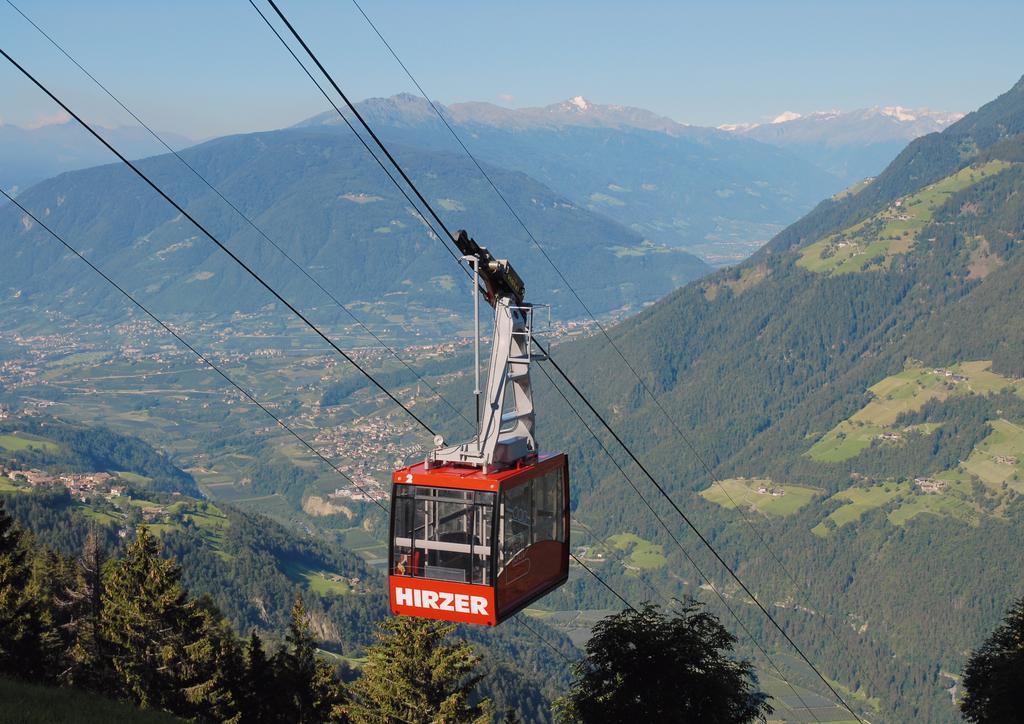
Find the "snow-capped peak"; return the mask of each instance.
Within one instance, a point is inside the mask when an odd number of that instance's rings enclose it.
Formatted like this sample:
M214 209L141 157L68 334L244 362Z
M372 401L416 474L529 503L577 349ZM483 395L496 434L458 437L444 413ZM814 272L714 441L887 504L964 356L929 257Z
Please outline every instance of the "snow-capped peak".
M581 95L578 95L569 100L569 102L581 111L585 111L589 108L591 104Z
M902 106L888 106L880 109L881 114L892 117L901 122L912 122L917 120L917 116Z
M727 123L716 126L718 130L729 132L742 132L750 130L759 126L759 123Z
M802 118L802 114L790 111L785 111L774 118L771 122L773 124L779 124L784 123Z

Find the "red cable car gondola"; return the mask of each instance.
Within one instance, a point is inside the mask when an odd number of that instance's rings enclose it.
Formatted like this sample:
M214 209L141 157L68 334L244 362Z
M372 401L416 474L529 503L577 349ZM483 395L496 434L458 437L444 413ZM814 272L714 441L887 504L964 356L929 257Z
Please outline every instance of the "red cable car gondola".
M396 614L495 626L568 580L569 540L569 472L566 454L540 455L534 435L534 412L528 365L539 358L532 346L532 307L522 302L523 284L507 262L496 260L461 231L456 241L485 287L486 297L495 309L495 324L483 415L479 403L479 381L476 386L479 432L472 441L448 447L439 437L427 460L394 472L391 505L389 583L391 609Z

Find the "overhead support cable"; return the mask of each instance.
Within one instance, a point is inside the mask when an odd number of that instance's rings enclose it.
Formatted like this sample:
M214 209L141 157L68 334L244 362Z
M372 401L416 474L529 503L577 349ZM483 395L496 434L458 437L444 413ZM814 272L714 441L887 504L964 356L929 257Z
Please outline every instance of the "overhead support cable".
M197 220L159 187L134 164L129 160L79 116L58 98L26 69L4 50L0 47L0 53L13 65L83 127L163 198L169 203L250 275L255 279L296 316L315 332L337 352L348 361L368 379L426 430L433 435L433 430L394 396L382 385L359 365L322 332L296 308L275 290L238 257L225 246ZM319 452L309 444L282 421L274 415L246 391L235 383L210 361L189 345L169 327L165 325L141 305L128 295L126 291L119 287L86 259L65 243L65 245L97 272L115 286L163 327L177 339L188 347L201 359L212 367L245 396L274 418L278 423L318 456L357 487L360 487ZM409 179L386 150L374 134L375 141L379 144L402 175L414 190L416 194L445 231L449 238L454 238L450 232ZM576 558L578 563L629 608L635 610L628 602L595 572ZM5 196L24 210L24 208L4 192ZM378 501L374 500L375 504L387 511ZM457 262L458 258L448 249L449 252ZM64 243L61 238L54 234L55 238ZM358 117L358 112L350 105ZM341 113L340 109L335 106L336 110ZM359 115L361 122L365 123ZM435 236L441 237L435 232Z
M357 0L352 0L353 4L459 145L514 218L523 229L599 329L602 334L629 369L664 417L704 470L712 482L722 491L749 528L772 557L778 567L795 587L809 593L808 583L800 583L781 559L762 533L752 522L750 518L736 502L727 488L716 475L690 438L664 407L659 399L610 336L602 324L591 311L533 234L505 196L447 119ZM838 644L841 639L831 619L823 616L823 620L829 628Z
M225 245L211 232L196 219L118 150L4 50L0 47L0 53L15 67L127 166L158 194L187 219L263 287L374 385L431 435L435 434L432 428L399 400L349 355L345 352L300 311L278 292L255 271Z
M768 620L828 688L836 698L859 722L863 721L828 680L810 660L799 646L788 634L735 571L724 559L707 537L703 534L669 494L662 484L654 477L604 418L535 338L535 342L548 363L553 367L628 455L691 530Z
M357 483L348 475L301 436L292 428L228 375L218 365L197 349L97 266L17 200L1 188L0 193L32 220L138 308L226 381L249 401L256 406L351 485L365 495L384 512L388 512L387 508L369 494L368 490ZM519 622L525 627L540 641L568 663L574 663L569 657L549 642L531 626L520 619ZM578 563L629 608L635 610L626 600L596 573L576 558Z
M684 557L697 572L701 579L716 595L719 600L756 649L760 652L806 710L816 721L820 721L795 688L772 657L758 640L729 603L721 590L710 578L687 550L662 517L639 489L594 430L558 385L554 381L542 364L540 370L565 403L597 443L606 456L616 468L622 477L642 501L646 507L677 546ZM662 595L649 583L644 581L658 596Z
M549 648L558 656L569 665L577 663L546 639L533 627L527 623L525 614L519 614L512 619L526 628L542 643Z
M456 238L420 191L363 117L353 103L343 91L303 39L280 9L274 0L267 0L276 13L341 98L387 158L440 227L445 233L450 241L454 242Z
M657 407L689 449L713 482L721 489L752 530L795 586L807 588L800 585L763 536L753 525L727 489L715 475L712 469L680 426L664 407L633 365L628 361L602 325L550 257L505 196L441 111L364 10L357 0L352 0L353 4L450 133L503 203L509 212L523 229L586 312L618 355L627 366Z
M266 16L252 0L247 0L250 4L296 62L334 109L345 124L405 198L416 214L430 231L442 244L450 256L461 266L460 258L443 239L441 235L410 196L408 191L403 187L355 128L335 102Z
M282 428L320 459L351 485L369 498L387 514L387 509L377 500L370 495L368 490L357 483L348 475L245 389L224 372L217 364L197 349L166 323L157 316L74 247L1 187L0 192L4 197L67 249L150 318L226 381L247 399L270 417Z
M205 235L209 238L233 260L270 292L276 298L365 376L389 398L432 435L434 431L372 376L359 365L254 271L224 245L194 217L168 195L137 167L56 96L26 69L4 50L0 47L0 54L6 59L98 140ZM585 566L588 571L621 600L626 601L595 573Z
M596 579L603 586L617 598L631 611L636 612L636 609L621 595L613 588L598 574L574 554L570 552L570 557L579 565Z
M61 45L11 0L5 0L8 4L87 77L129 115L159 143L229 207L258 234L276 250L350 318L407 369L438 398L470 425L469 419L428 382L393 349L356 316L351 310L313 276L246 214L232 202L187 160L184 156L172 147L149 125L144 121L80 63Z
M703 543L750 597L761 611L840 702L858 721L862 720L766 609L707 539L674 502L665 490L640 462L618 434L613 430L561 368L549 356L549 361L570 385L629 455L652 481L686 523L698 536ZM267 0L274 10L335 90L342 98L367 132L445 232L453 238L441 219L365 120L315 54L273 0ZM511 207L506 204L549 263L598 326L622 359L637 377L644 388L649 390L634 368L611 339L607 332L576 292L571 284ZM539 349L546 353L538 341L533 338ZM255 7L253 0L248 0Z

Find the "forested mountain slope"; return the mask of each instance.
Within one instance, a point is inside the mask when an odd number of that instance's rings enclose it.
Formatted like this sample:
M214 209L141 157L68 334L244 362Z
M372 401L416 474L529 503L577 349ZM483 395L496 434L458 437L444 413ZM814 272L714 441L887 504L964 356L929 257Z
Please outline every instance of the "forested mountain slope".
M221 138L183 151L181 155L344 303L360 299L428 309L465 307L465 288L450 258L362 148L350 137L307 130L290 130ZM226 313L258 310L274 299L125 166L116 164L63 174L21 193L18 200L158 313ZM647 241L643 236L572 202L525 175L492 167L489 171L549 253L578 283L588 303L599 312L649 302L710 269L691 254ZM464 155L400 148L404 165L453 230L466 227L481 244L491 244L512 258L530 283L533 298L553 302L555 314L565 317L583 314L574 301L557 292L559 279ZM60 304L67 314L109 314L118 295L30 220L8 210L0 219L0 252L7 261L0 270L0 297L9 308ZM171 155L144 160L139 166L222 241L300 307L331 304L272 247Z
M283 640L296 594L301 593L317 645L335 657L359 657L373 641L377 624L388 615L385 579L364 558L318 534L305 534L287 528L262 515L198 497L193 478L172 465L166 457L139 439L51 417L0 419L0 505L15 521L35 536L35 549L50 548L71 559L80 554L90 530L109 553L117 555L141 525L160 538L163 555L181 564L182 582L194 595L206 595L241 637L258 630L270 643ZM479 631L463 626L458 635L477 644L483 653L481 691L503 709L513 707L524 721L550 721L552 699L561 694L570 676L561 659L573 651L570 641L551 630L545 630L547 645L515 625ZM103 472L115 476L94 482L81 479ZM279 467L261 473L271 478L282 473Z
M778 615L839 682L879 700L879 716L888 721L957 719L948 691L965 656L1022 590L1024 523L1024 253L1024 80L1004 95L946 129L912 142L873 183L821 204L744 264L691 284L614 329L612 336L730 493L725 496L601 336L560 347L555 353L657 474L765 600L795 604ZM606 536L626 529L660 542L666 536L555 398L559 429L574 441L579 517ZM671 569L692 581L693 570L666 544Z

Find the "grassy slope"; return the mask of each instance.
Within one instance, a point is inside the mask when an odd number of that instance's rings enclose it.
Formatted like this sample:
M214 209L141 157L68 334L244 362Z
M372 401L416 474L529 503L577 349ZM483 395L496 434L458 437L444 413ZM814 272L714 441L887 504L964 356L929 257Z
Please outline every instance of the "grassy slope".
M910 481L877 485L870 488L851 488L833 495L831 499L845 503L827 516L838 527L859 520L865 511L893 504L887 518L893 525L902 525L924 513L952 517L974 525L985 512L974 503L970 476L975 476L984 484L998 490L1004 483L1010 489L1023 493L1024 429L1006 420L990 420L992 432L976 446L959 470L949 470L935 476L948 484L940 493L924 495L916 492ZM850 418L841 422L811 447L806 456L819 462L830 463L852 458L865 449L881 434L904 432L893 423L901 413L920 409L930 399L945 399L952 395L990 394L1010 387L1024 396L1024 380L1014 380L991 372L991 361L970 361L945 368L964 379L953 384L943 373L911 363L903 372L888 377L869 388L873 398ZM811 529L816 535L825 536L829 531L824 520ZM914 429L928 434L935 429L934 425L914 425ZM1003 509L998 508L988 514L999 515Z
M857 521L868 510L882 506L897 498L902 493L909 492L909 484L884 484L865 489L861 488L853 488L834 494L830 500L841 501L843 505L828 515L826 520L830 520L838 527ZM826 535L828 531L824 520L811 530L817 535Z
M822 492L805 486L777 484L768 479L758 478L751 479L743 478L731 478L713 484L700 493L702 497L725 508L729 509L741 506L755 509L762 513L780 516L785 516L796 512ZM761 487L784 490L784 494L779 497L756 492Z
M933 220L934 213L951 195L1010 167L1010 163L995 160L976 166L967 167L917 192L898 199L881 211L860 222L805 247L797 264L810 271L829 274L843 274L871 269L888 268L896 254L906 254L917 243L920 232Z
M615 549L622 551L628 551L628 556L626 560L626 565L637 569L646 570L662 568L667 563L663 546L646 540L632 533L620 533L608 539Z
M41 437L29 434L19 432L16 433L0 435L0 448L12 452L17 452L25 450L37 450L45 452L57 452L61 449L58 444Z
M909 364L903 372L887 377L869 388L872 398L867 404L847 419L842 421L813 445L806 453L811 459L821 462L836 462L852 458L868 447L874 439L885 432L900 434L903 430L893 424L902 413L920 410L925 403L932 399L942 400L953 395L988 394L1010 387L1024 397L1024 380L1013 380L990 371L991 361L970 361L944 368L966 381L952 382L944 374L918 364ZM934 426L914 426L915 430L926 433L934 431ZM1013 454L1000 449L993 454Z
M69 689L36 685L0 678L0 722L25 722L42 723L75 722L79 724L114 724L120 722L146 724L169 724L180 720L164 712L140 710L128 704L110 700L95 694Z
M963 468L969 473L977 476L986 484L999 487L1004 483L1010 488L1024 494L1024 483L1021 479L1024 475L1024 427L1005 420L994 420L990 424L994 431L974 448L973 452L963 463Z

